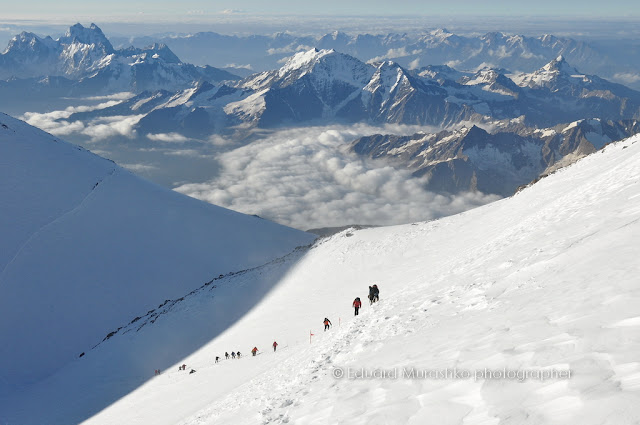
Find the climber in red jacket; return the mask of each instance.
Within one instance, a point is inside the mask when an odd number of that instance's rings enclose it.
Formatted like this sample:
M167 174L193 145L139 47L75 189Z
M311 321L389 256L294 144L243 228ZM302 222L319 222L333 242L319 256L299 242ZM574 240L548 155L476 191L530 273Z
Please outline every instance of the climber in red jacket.
M362 304L359 297L358 297L354 300L353 305L353 306L355 310L355 314L353 314L357 316L359 314L359 310L362 305Z

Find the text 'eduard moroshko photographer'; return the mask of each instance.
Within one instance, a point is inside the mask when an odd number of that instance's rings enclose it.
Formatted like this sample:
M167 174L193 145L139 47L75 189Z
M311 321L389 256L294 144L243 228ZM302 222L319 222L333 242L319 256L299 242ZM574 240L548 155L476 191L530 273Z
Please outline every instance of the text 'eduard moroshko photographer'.
M454 368L432 369L411 367L395 368L345 368L335 367L332 373L336 379L346 378L352 380L375 379L417 379L440 380L466 380L471 379L475 381L484 380L513 380L521 382L528 380L536 380L541 381L570 379L572 374L571 369L549 369L545 368L513 369L504 368L498 369L483 368L479 369L464 369Z

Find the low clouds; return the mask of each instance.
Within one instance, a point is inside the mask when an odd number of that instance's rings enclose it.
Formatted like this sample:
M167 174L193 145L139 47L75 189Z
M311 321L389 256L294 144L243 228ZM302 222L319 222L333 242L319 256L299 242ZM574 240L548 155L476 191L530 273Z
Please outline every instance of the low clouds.
M240 9L227 9L220 11L220 14L225 15L242 15L246 13L244 10Z
M74 134L81 134L89 137L92 142L103 140L114 137L125 137L130 138L135 136L135 132L134 127L144 115L98 117L85 121L76 120L72 121L68 120L75 112L88 112L105 108L116 105L122 100L110 100L110 101L91 106L87 106L69 107L63 110L44 113L28 112L23 115L22 119L32 125L57 136L68 136Z
M420 66L420 58L416 58L416 59L410 62L408 66L409 71L410 70L414 70L419 68Z
M252 65L250 64L242 64L230 63L223 66L226 68L246 69L247 70L253 71Z
M452 196L443 196L424 190L424 180L411 177L410 171L397 169L372 161L366 161L348 152L346 146L357 137L381 130L357 126L333 128L324 127L287 130L274 133L246 146L219 155L220 168L218 177L206 183L184 184L175 190L205 201L249 214L256 214L274 221L302 229L353 224L375 224L388 225L428 220L463 211L497 199L497 197L474 193Z
M178 133L160 133L156 134L147 134L147 139L154 141L159 141L173 143L183 143L189 140L188 138Z
M157 169L157 167L152 165L140 164L127 164L121 163L120 165L125 168L136 173L143 173L155 170Z
M640 82L640 73L626 72L615 73L612 79L615 81L620 82L624 84L631 85Z
M93 96L84 98L84 99L89 100L126 100L134 96L135 96L135 94L131 92L118 92L120 93L108 94L110 95L97 96Z
M422 53L422 49L415 49L411 51L407 51L406 47L402 46L404 47L399 48L395 48L389 49L385 55L378 56L371 59L366 62L369 63L375 63L385 61L385 60L401 58L409 56L414 56Z
M287 46L279 48L270 48L266 51L268 55L284 54L290 54L302 51L311 50L312 46L303 45L294 43ZM290 59L287 56L286 60Z
M100 117L89 121L82 133L90 137L92 141L103 140L108 138L121 136L130 138L135 136L134 127L143 116L144 115L135 115L133 116L124 116Z

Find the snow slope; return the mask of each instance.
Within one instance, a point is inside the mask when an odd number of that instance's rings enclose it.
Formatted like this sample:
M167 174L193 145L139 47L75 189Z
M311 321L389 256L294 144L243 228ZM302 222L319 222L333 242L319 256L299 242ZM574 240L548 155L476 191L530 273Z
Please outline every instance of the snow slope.
M330 424L626 424L640 421L640 341L638 240L640 228L640 135L608 146L507 199L454 216L431 222L356 231L348 230L261 267L224 277L163 308L161 317L145 316L44 382L0 400L0 423L74 423L91 416L85 424L244 424L267 423ZM375 282L381 289L381 301L354 318L350 304L357 295L366 300L367 286ZM481 377L486 368L498 375L504 368L521 373L563 373L571 376L524 380ZM151 375L176 343L196 348L158 376ZM397 378L336 379L337 370L352 374L361 370L397 372ZM408 378L401 375L413 369L446 374L438 379ZM239 349L246 357L215 363L213 358ZM244 299L250 293L260 300L246 315L237 313L255 301ZM322 318L329 317L335 326L328 332L322 332ZM116 396L122 387L138 388L119 400ZM246 356L254 345L262 351L255 358ZM470 378L452 376L454 369L472 374ZM184 362L195 374L176 370ZM275 354L270 347L275 339L280 344ZM227 329L216 337L216 329Z
M146 182L109 161L2 114L0 122L0 294L0 394L6 394L43 379L98 343L110 332L168 299L182 296L218 275L257 266L290 252L297 246L312 243L314 236L255 217L251 217L205 203Z

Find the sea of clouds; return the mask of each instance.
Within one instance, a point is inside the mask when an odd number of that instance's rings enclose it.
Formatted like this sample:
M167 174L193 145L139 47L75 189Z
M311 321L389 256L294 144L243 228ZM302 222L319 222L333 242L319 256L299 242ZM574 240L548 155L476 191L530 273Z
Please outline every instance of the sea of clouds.
M360 137L377 133L390 134L412 134L418 131L438 131L434 128L393 125L374 127L366 125L308 127L256 132L248 143L215 134L206 140L194 140L177 133L138 134L135 126L141 116L97 116L85 121L68 120L74 112L98 110L122 100L123 96L90 106L76 106L45 113L26 113L23 117L27 122L53 134L68 139L115 161L132 171L189 196L244 213L253 214L283 224L302 229L337 227L354 224L365 225L390 225L429 220L461 212L494 201L499 197L475 192L452 195L438 194L424 190L426 179L412 176L411 171L401 167L396 168L382 161L364 158L350 151L351 142Z
M317 127L282 130L267 135L247 145L220 154L216 158L220 165L217 176L209 182L182 184L174 190L202 200L248 214L254 214L283 224L302 229L343 226L351 224L374 225L389 225L429 220L461 212L497 200L497 196L478 193L467 193L456 195L442 195L424 190L426 179L412 177L410 170L396 168L378 161L365 159L349 151L350 143L358 137L385 129L364 126L347 127Z

